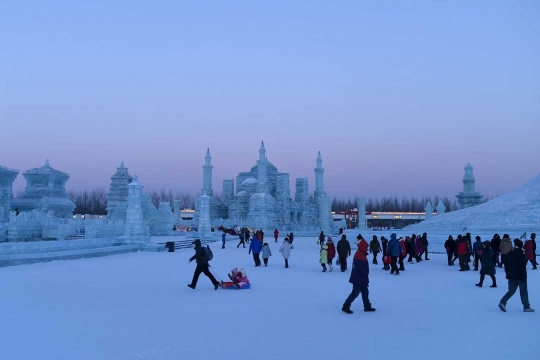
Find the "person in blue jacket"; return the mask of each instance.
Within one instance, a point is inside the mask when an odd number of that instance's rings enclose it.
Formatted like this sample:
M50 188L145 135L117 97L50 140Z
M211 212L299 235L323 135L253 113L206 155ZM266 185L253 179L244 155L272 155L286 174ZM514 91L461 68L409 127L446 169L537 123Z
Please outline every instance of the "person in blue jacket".
M248 254L249 253L253 252L253 257L255 264L256 267L261 266L260 254L262 246L261 247L261 242L256 238L254 238L250 243L249 250Z
M479 263L481 263L481 253L483 250L482 246L482 242L480 236L476 236L475 240L476 240L473 245L474 261L473 263L474 267L474 271L478 271Z
M369 298L368 283L369 285L369 266L367 258L368 248L368 243L363 239L358 239L354 242L358 245L358 249L353 258L352 270L349 281L353 286L352 292L348 297L342 307L342 311L348 314L354 313L350 309L353 302L361 293L365 312L372 312L377 309L372 308Z
M401 244L397 239L397 237L395 233L394 233L390 235L391 239L388 244L387 247L387 256L391 256L391 274L395 275L399 275L399 269L397 265L397 261L403 250Z
M225 249L226 238L227 234L225 231L223 231L222 236L222 249Z

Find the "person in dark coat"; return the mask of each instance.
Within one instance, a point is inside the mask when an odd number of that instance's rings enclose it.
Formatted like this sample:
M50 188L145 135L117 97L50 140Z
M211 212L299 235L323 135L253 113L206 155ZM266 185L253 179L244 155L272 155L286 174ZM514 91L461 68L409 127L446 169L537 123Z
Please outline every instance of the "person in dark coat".
M328 236L327 239L327 244L328 248L327 252L328 256L328 261L330 272L334 271L333 270L333 259L335 258L336 252L335 246L332 239L332 236Z
M472 250L474 255L474 259L473 263L474 267L474 271L478 271L479 264L481 263L482 259L481 254L483 251L483 244L480 236L476 236L475 240L476 240L472 247ZM491 249L490 248L490 253L492 253Z
M389 270L390 270L390 266L388 262L384 261L386 257L387 251L388 241L383 235L381 238L382 247L383 251L382 250L383 258L383 267L382 269L386 271Z
M351 249L349 241L346 239L346 235L344 233L341 238L342 239L338 241L337 245L337 249L340 265L341 271L344 272L347 270L347 257L351 255Z
M489 287L493 288L497 287L495 274L496 272L495 265L493 262L492 250L490 248L491 244L490 241L483 242L480 250L478 250L479 255L481 258L481 264L482 264L480 272L480 282L475 286L482 287L486 275L490 276L492 280L492 285Z
M515 293L518 288L519 287L522 304L524 308L524 312L534 312L535 310L531 308L528 297L527 280L527 273L525 256L523 252L523 242L515 238L514 243L515 248L508 253L506 257L505 270L508 281L508 292L504 295L499 304L501 311L506 312L506 305L508 301Z
M533 268L532 267L533 270L537 269L537 267L534 255L534 240L532 240L532 236L531 234L531 239L527 240L524 245L525 255L528 264L529 260L532 264Z
M395 233L391 234L391 239L388 244L386 256L391 256L392 261L391 264L391 274L394 275L399 275L399 269L397 265L398 259L400 256L402 252L402 247L400 243L397 239L397 235Z
M493 261L497 266L499 263L499 259L501 240L500 235L496 233L491 241L491 247L493 254Z
M457 250L456 251L459 259L460 269L459 271L466 271L470 270L470 269L468 261L468 256L467 243L466 238L461 235L458 235L458 238L456 242L456 246Z
M372 263L376 265L378 264L377 259L377 255L380 251L381 253L381 247L376 235L373 235L373 238L371 242L370 243L370 251L373 255L373 259Z
M351 274L349 281L353 286L352 292L348 297L342 307L342 311L348 314L354 313L350 309L353 302L361 293L365 312L372 312L376 310L371 305L369 298L369 293L368 289L369 283L369 266L367 258L368 244L364 239L357 239L356 243L358 248L354 256Z
M405 240L405 243L406 253L409 255L408 262L409 263L413 264L413 258L417 257L416 256L413 243L412 242L410 237L408 235Z
M260 254L262 247L262 246L261 242L257 240L259 239L254 239L250 244L248 253L251 254L252 251L253 253L253 257L255 264L256 267L261 266Z
M324 244L326 237L323 231L321 231L321 232L318 239L319 241L319 243L321 247L321 249Z
M444 245L447 253L448 263L449 266L455 265L454 264L452 259L456 251L456 242L453 238L452 235L450 235Z
M239 244L237 246L238 249L240 245L243 245L243 248L247 247L245 245L245 233L242 229L239 234Z
M422 238L422 242L423 252L425 255L425 260L430 260L428 257L428 248L429 242L427 238L427 233L423 233Z
M468 232L465 236L465 238L467 245L467 255L468 259L467 260L469 264L472 260L471 261L471 257L473 254L473 250L471 234L469 233Z
M208 277L211 281L217 291L219 286L219 282L215 278L209 270L209 265L206 259L205 251L202 246L200 239L196 239L192 244L196 245L195 246L195 255L189 259L190 264L195 259L197 266L195 270L191 284L186 285L195 290L200 274L202 273Z

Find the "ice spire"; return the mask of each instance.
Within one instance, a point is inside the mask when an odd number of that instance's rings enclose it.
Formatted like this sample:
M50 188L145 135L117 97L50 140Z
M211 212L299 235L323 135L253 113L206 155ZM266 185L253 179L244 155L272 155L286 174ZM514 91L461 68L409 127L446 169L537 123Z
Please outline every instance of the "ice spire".
M259 160L265 160L266 158L266 149L265 151L264 140L263 142L262 140L261 145L259 152L260 156L259 155Z
M213 167L211 163L212 158L208 147L207 150L205 158L205 164L203 167L203 189L201 193L202 194L206 193L209 196L213 196L212 183L212 171Z
M315 197L318 197L319 195L323 195L325 194L324 189L324 180L323 176L324 174L324 170L322 166L322 161L323 163L322 157L320 151L319 152L316 161L317 165L315 170L314 168L315 174Z

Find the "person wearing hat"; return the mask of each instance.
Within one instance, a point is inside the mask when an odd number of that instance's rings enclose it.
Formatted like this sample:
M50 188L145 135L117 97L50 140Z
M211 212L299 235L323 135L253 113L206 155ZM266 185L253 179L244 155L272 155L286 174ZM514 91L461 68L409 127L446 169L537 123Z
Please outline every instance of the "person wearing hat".
M399 275L399 269L397 265L398 259L402 253L403 251L401 243L397 240L397 235L394 233L390 235L391 239L388 244L387 251L387 256L391 256L391 274L394 275Z
M373 255L373 259L372 263L376 265L378 264L377 258L377 254L381 251L381 247L376 235L373 235L373 238L371 242L370 243L370 251Z
M491 248L493 251L493 261L497 266L499 263L499 258L500 248L501 242L500 235L496 233L491 241Z
M217 291L219 286L219 282L215 278L209 270L209 266L205 251L201 243L201 239L197 239L191 243L195 245L195 255L189 259L190 264L195 259L197 266L195 270L191 284L186 285L195 290L198 280L201 273L205 274L211 281Z
M365 312L372 312L376 310L371 305L369 298L368 283L369 285L369 264L367 259L368 249L368 243L362 238L355 241L358 248L353 258L353 262L352 269L349 281L353 286L352 292L348 297L342 307L342 311L348 314L354 313L350 309L353 302L361 293Z
M528 297L527 280L527 275L525 254L523 252L523 243L520 239L515 239L514 242L515 249L507 253L505 267L506 277L508 280L508 291L500 301L499 306L502 312L506 312L506 306L508 301L515 293L519 287L522 304L525 312L534 312L535 310L531 308Z
M454 264L452 259L456 251L456 243L452 235L449 235L449 236L444 245L447 253L448 263L449 266L455 265Z

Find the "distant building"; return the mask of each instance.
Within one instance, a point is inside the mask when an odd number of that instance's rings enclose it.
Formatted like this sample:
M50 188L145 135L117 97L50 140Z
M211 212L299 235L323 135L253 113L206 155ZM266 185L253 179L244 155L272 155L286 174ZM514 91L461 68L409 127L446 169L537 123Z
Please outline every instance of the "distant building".
M465 168L465 174L463 180L463 191L456 195L459 204L461 209L462 209L478 205L482 203L483 196L480 192L476 191L475 186L476 181L473 172L473 168L469 162Z

